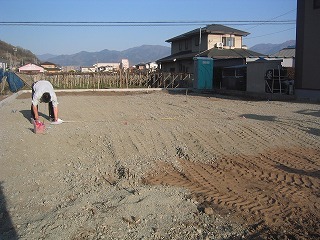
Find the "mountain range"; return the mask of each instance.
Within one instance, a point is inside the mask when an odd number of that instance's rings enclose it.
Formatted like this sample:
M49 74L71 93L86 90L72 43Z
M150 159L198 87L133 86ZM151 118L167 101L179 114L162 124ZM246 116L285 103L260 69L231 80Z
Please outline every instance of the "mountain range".
M36 55L31 52L31 51L18 46L14 46L5 42L0 40L0 58L5 60L7 61L9 65L15 65L13 66L20 65L24 65L25 63L36 62L38 61Z
M254 46L249 49L251 50L260 53L268 55L273 54L279 51L284 48L291 47L295 47L296 43L296 41L294 40L290 40L285 42L284 42L280 44L270 44L272 43L264 44L265 43L261 44L254 45Z
M55 56L50 54L38 55L37 56L42 62L45 61L51 62L63 66L91 66L97 62L112 63L116 63L121 62L121 59L128 59L131 66L139 63L143 63L152 62L164 57L170 55L171 51L169 47L157 45L141 45L143 46L131 48L123 51L110 50L106 49L98 52L90 52L82 51L78 53L70 55L61 55Z
M63 66L91 66L98 62L121 62L121 59L128 59L131 66L141 63L153 62L159 59L167 56L171 54L171 50L169 47L157 45L141 45L143 46L131 48L123 51L107 50L107 49L97 52L89 52L83 51L75 54L69 55L60 55L56 56L51 54L37 55L37 56L42 62L46 61L54 63ZM250 50L264 54L268 55L273 54L279 51L284 48L291 46L295 46L295 40L291 40L278 44L257 44L250 48Z
M132 48L122 51L109 50L107 49L96 52L81 51L81 52L69 55L55 55L51 54L35 55L30 51L19 47L16 48L13 46L0 40L0 58L8 60L8 56L10 57L10 61L15 62L19 65L28 63L51 62L61 66L91 66L98 62L121 62L121 59L128 59L131 66L141 63L153 62L159 59L170 55L171 51L170 47L158 45L144 45ZM296 42L295 40L290 40L279 44L257 44L250 48L250 50L268 55L273 54L284 48L291 46L295 46Z

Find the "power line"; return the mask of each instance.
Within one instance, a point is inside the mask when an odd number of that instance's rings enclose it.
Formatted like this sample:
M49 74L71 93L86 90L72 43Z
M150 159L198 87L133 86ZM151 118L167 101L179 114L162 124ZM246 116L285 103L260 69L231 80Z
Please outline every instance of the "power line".
M0 26L12 26L31 27L80 27L161 27L180 26L197 26L200 24L120 24L122 25L116 24L89 24L76 24L72 25L64 24L49 24L51 25L45 24L1 24L0 22ZM254 25L249 23L245 24L241 23L237 24L236 23L234 24L227 24L230 26L237 26ZM271 25L295 25L295 23L283 23L281 24L277 23L269 24Z
M114 24L135 24L135 23L139 24L146 23L144 24L152 23L150 24L156 23L160 23L158 24L165 23L197 23L218 22L249 22L253 23L260 22L295 22L295 20L280 20L276 21L272 20L200 20L202 21L197 20L197 21L192 20L190 21L15 21L9 22L11 21L6 21L0 22L1 23L18 23L16 24L23 23L27 23L25 24L32 23L43 23L47 24L54 23L52 24L58 23L62 23L71 24L76 23L87 24L93 23L93 24L98 23L102 23L109 24L107 23Z
M216 21L208 20L210 21L120 21L98 22L80 21L66 22L58 21L54 22L32 21L7 22L0 22L0 26L29 26L62 27L98 27L131 26L129 27L136 26L187 26L192 25L207 24L222 23L230 25L256 25L257 23L273 25L281 25L296 24L295 20L268 21L264 21L242 20L236 21L232 20Z
M267 36L283 32L288 31L294 29L295 29L295 27L293 28L286 29L279 31L270 33L258 36L251 37L245 38L247 39L251 39ZM273 21L278 18L286 15L297 10L296 8L294 9L293 9L280 15L279 15L268 20L265 22L272 21ZM257 25L250 28L247 28L246 31L262 25L264 25L267 23L259 23L261 24L257 24Z
M295 28L291 28L276 32L266 34L258 36L246 38L246 39L250 39L262 37L271 35L283 32L288 31L296 28L294 27Z
M273 20L288 14L292 12L298 10L296 9L296 8L289 11L278 16L272 18L266 21L266 22L270 21L274 21ZM250 29L266 24L264 23L259 23L261 24L257 24L257 25L247 29L245 30L250 30Z

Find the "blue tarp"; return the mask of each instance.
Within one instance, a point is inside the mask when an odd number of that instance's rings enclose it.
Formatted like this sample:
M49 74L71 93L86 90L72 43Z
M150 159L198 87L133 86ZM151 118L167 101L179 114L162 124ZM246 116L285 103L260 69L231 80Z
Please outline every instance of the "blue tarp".
M3 75L7 76L7 80L9 87L10 91L12 92L16 92L20 90L20 89L24 87L25 84L24 83L14 72L5 72L5 74Z

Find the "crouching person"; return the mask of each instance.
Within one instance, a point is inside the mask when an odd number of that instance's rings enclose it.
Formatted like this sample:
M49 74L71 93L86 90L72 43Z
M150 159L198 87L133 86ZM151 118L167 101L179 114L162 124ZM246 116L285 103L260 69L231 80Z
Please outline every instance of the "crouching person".
M39 116L38 107L39 103L43 102L48 103L49 111L49 116L50 120L53 124L57 124L62 123L62 120L58 118L58 103L57 98L52 85L49 81L44 80L40 80L32 84L32 99L31 112L32 120L37 121L39 121Z

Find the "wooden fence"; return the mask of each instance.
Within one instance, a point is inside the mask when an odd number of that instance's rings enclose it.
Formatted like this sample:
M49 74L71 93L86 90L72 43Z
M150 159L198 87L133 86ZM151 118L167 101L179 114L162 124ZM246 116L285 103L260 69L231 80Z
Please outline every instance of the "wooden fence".
M156 72L146 73L138 72L121 71L113 73L69 73L47 74L40 74L32 75L18 74L27 84L31 86L32 82L43 79L50 81L56 89L96 89L119 88L183 88L192 87L193 75L184 73L170 73Z

